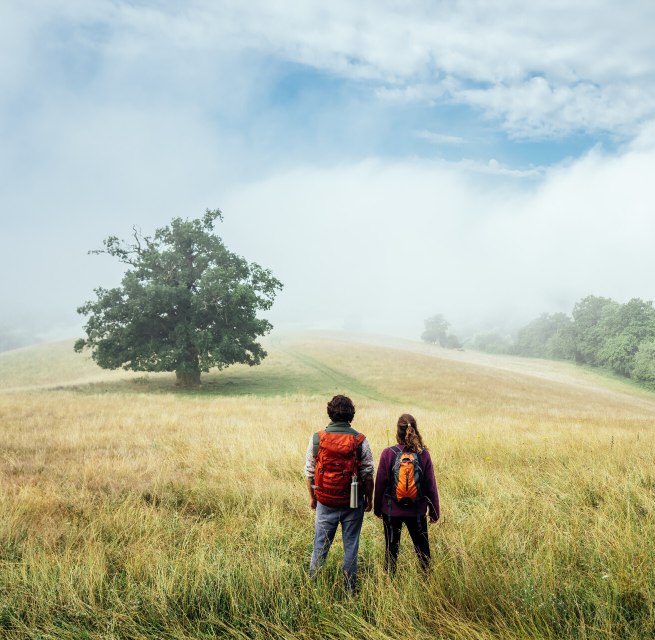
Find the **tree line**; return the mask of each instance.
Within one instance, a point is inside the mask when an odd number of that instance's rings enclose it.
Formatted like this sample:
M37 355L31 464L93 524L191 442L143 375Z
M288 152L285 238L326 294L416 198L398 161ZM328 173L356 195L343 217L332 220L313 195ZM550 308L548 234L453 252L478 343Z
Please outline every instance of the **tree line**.
M574 361L578 364L604 368L655 389L655 309L652 302L634 298L622 305L611 298L590 295L576 302L570 317L564 313L544 313L519 330L514 340L492 332L478 334L466 343L467 347L493 353L505 353L523 356Z

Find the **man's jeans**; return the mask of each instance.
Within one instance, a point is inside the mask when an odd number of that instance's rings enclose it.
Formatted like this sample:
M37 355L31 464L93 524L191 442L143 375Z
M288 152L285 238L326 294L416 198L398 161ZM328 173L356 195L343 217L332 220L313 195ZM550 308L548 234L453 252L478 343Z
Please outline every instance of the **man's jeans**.
M335 536L338 526L341 522L344 551L343 569L345 589L351 592L356 588L359 540L364 513L362 500L358 508L352 510L349 506L341 507L329 507L317 502L314 545L310 566L310 575L314 575L321 565L323 565Z

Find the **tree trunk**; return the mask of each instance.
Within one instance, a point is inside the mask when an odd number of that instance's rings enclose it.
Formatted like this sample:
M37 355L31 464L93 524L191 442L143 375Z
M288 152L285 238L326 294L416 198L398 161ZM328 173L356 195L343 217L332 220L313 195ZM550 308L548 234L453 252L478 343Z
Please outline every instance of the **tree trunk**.
M186 361L181 363L176 370L176 386L183 387L194 387L200 385L200 374L199 357L197 352L194 347L188 347L186 354Z
M176 370L176 386L185 388L199 386L200 384L200 371L184 371Z

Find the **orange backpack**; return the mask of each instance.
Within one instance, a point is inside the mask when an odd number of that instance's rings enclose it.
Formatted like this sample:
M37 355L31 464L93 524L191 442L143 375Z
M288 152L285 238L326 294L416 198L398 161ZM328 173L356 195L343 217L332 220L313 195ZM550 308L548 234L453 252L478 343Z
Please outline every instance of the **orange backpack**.
M423 470L421 466L419 455L415 452L407 451L394 447L396 452L391 475L391 483L389 494L396 502L402 506L411 506L419 499L423 497L423 494L421 486L423 474Z
M314 481L316 498L321 504L332 507L348 506L350 502L350 487L352 475L358 475L360 463L358 451L365 438L364 434L357 434L320 431L318 435L318 443Z

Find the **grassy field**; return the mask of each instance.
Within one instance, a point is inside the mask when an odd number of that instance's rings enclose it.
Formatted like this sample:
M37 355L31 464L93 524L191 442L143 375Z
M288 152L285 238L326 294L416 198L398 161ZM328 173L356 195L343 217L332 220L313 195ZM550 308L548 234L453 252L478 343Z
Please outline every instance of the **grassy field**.
M468 354L456 355L410 343L373 344L318 336L278 337L268 341L269 358L258 368L236 367L206 376L199 392L175 390L174 376L102 371L73 351L70 342L0 353L0 637L9 639L238 638L647 638L655 636L655 396L564 364ZM395 421L402 411L414 414L433 458L442 502L443 519L429 530L434 562L427 584L420 579L406 532L396 579L390 582L382 570L383 538L381 523L370 514L365 519L360 550L361 592L351 600L341 592L341 544L336 542L321 578L313 583L307 575L314 526L301 469L309 435L326 424L325 403L335 393L348 393L357 405L354 426L368 435L375 457L393 438Z

